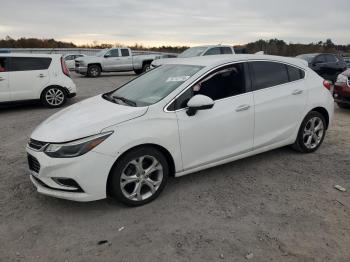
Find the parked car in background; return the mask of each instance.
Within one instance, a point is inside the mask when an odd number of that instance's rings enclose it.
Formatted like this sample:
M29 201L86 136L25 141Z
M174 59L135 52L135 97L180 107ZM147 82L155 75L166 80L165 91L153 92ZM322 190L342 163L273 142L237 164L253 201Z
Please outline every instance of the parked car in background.
M344 108L350 108L350 69L347 69L347 70L338 75L334 88L333 94L335 101L338 105L339 107Z
M177 58L185 58L201 56L215 55L234 54L235 54L235 52L232 46L224 45L204 45L206 46L202 46L192 47L187 49L178 55ZM154 68L166 63L170 62L165 58L163 59L158 59L153 61L150 68Z
M28 100L40 100L42 104L48 107L59 107L63 105L67 99L76 96L76 87L69 74L69 71L61 55L53 54L21 54L9 53L7 54L0 54L0 103L4 103Z
M180 176L291 144L296 150L306 153L314 152L321 145L333 117L334 101L330 92L325 87L322 79L302 61L293 58L259 55L220 55L178 59L172 59L173 64L166 64L136 78L117 89L110 92L87 99L51 116L34 130L27 146L28 160L31 180L39 192L50 196L79 201L90 201L112 196L128 205L142 205L155 199L166 185L169 176Z
M343 58L346 63L348 68L350 68L350 57L343 57Z
M99 53L94 56L87 56L75 59L75 71L81 74L92 77L96 77L100 76L102 72L116 72L133 71L137 74L140 74L148 70L149 70L151 62L154 60L157 55L156 54L142 55L133 55L131 49L127 48L113 48L100 51Z
M75 68L75 59L86 56L83 54L67 54L63 56L66 64L69 70L74 70Z
M334 54L318 53L314 53L316 54L303 54L296 57L306 61L311 69L312 69L322 77L327 80L332 81L333 84L336 80L338 75L339 74L344 71L347 67L347 65L341 56Z

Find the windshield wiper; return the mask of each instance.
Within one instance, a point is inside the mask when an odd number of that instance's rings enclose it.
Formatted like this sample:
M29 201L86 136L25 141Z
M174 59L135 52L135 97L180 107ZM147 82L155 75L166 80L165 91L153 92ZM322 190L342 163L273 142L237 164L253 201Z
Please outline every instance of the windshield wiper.
M112 96L113 99L121 100L123 102L128 105L136 107L137 106L136 102L135 102L124 97L118 96Z

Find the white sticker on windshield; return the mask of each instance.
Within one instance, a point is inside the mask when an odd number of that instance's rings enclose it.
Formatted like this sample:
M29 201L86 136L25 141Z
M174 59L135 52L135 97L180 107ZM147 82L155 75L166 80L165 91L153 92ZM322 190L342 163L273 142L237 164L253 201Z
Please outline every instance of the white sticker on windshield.
M165 81L168 82L183 82L190 78L190 76L177 76L175 77L170 77Z

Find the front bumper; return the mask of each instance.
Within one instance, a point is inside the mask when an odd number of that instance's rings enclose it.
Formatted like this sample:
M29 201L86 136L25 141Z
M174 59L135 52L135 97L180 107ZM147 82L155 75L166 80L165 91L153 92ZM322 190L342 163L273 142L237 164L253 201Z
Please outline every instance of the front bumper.
M27 147L26 150L29 155L37 160L39 164L39 168L35 168L31 167L29 170L30 178L39 193L50 196L69 200L87 202L106 198L107 194L106 192L108 175L115 161L112 157L97 152L91 151L79 157L71 158L53 158L49 157L44 153ZM76 190L70 187L57 183L57 178L65 178L73 180L80 186L81 190Z
M347 85L336 85L333 92L333 95L335 102L347 104L350 104L350 87Z
M89 69L85 66L78 66L80 67L75 67L75 72L81 74L86 74L87 73L87 69Z

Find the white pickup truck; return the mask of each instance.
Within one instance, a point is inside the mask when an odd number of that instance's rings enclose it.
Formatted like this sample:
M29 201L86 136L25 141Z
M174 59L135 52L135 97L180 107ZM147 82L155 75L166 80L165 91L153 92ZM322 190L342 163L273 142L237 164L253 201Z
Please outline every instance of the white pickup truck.
M128 48L112 48L110 49L106 49L101 51L94 56L87 56L75 59L75 71L81 74L92 77L96 77L100 76L101 72L114 72L133 71L137 74L147 71L150 67L151 62L157 57L160 56L155 54L143 55L133 55L131 50Z

